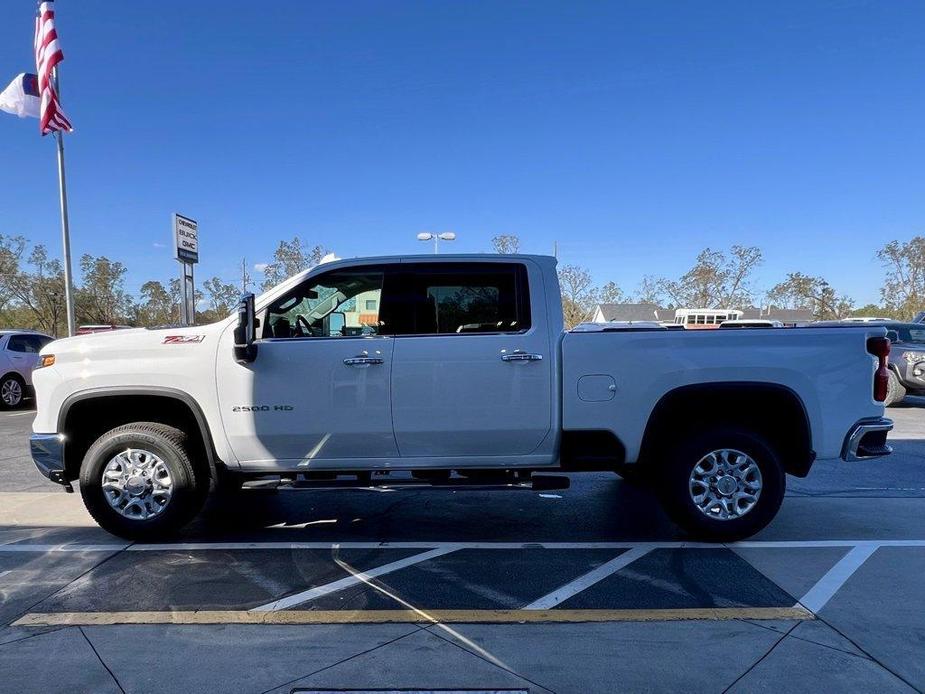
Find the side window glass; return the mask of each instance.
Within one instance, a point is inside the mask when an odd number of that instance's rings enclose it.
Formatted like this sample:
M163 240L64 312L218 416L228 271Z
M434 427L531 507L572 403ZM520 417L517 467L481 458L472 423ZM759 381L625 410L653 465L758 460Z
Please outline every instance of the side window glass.
M329 272L309 280L270 306L264 326L263 337L285 338L336 337L353 337L369 335L387 334L387 325L380 319L379 310L384 276L382 272L359 268Z

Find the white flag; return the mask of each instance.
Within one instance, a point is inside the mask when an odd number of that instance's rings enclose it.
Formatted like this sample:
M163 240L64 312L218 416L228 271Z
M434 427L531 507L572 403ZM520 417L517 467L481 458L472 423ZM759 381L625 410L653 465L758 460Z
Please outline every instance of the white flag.
M0 110L16 115L21 118L32 117L38 118L40 114L40 99L38 93L36 74L22 73L15 77L12 81L0 94Z

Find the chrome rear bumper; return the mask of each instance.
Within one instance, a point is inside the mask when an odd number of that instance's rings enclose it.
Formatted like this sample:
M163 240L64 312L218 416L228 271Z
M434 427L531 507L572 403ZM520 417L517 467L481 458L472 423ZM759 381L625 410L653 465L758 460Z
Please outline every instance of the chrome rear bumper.
M847 435L843 446L841 458L846 461L853 461L870 459L885 456L892 453L892 449L886 442L887 433L893 429L893 421L882 417L871 419L861 420L854 425Z

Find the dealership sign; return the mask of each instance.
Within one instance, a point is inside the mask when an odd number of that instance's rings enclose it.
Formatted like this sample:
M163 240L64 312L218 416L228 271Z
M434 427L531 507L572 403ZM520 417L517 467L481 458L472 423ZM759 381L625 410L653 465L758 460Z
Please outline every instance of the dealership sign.
M198 263L199 258L198 249L198 225L196 221L175 213L173 217L174 224L175 258L186 263Z

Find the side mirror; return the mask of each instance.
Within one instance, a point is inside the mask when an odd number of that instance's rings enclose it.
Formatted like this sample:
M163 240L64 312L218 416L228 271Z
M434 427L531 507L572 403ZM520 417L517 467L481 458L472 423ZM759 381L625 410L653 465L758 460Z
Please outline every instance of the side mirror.
M257 354L257 347L254 343L256 338L255 297L253 293L248 293L242 296L237 308L238 320L237 325L234 329L234 357L237 362L243 364L253 362Z
M887 337L891 343L895 343L899 342L899 335L897 331L893 330L887 330Z
M342 335L346 324L346 317L344 312L332 312L323 318L323 334L327 336Z

